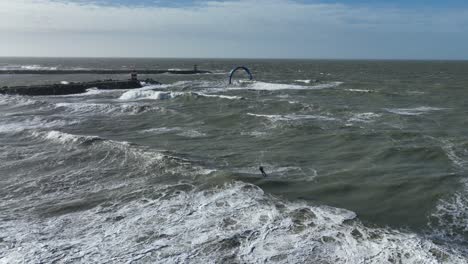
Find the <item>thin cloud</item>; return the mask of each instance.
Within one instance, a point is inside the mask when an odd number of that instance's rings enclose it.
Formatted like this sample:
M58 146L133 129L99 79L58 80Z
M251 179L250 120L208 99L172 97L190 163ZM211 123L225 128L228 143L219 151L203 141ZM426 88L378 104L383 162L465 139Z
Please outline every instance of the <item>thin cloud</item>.
M259 57L309 57L324 54L326 58L334 54L344 57L371 57L378 56L383 57L396 56L384 50L369 48L369 56L358 46L373 41L379 42L376 38L384 39L417 34L421 40L435 38L453 38L466 43L466 39L457 35L467 35L468 21L468 12L464 10L408 9L366 7L341 4L307 3L286 0L232 1L200 1L187 6L144 6L104 5L87 1L18 0L0 0L0 34L10 37L0 47L7 45L14 55L19 55L22 45L14 46L19 39L36 39L40 43L45 43L45 37L50 39L50 51L42 47L34 47L38 51L53 54L54 47L68 42L62 38L72 37L83 45L92 47L92 38L96 38L111 46L103 50L103 56L112 56L108 51L119 50L127 56L132 56L130 42L135 41L134 46L142 48L151 46L163 51L164 55L152 50L146 52L138 51L140 56L185 56L196 57L205 56L221 56L224 51L223 47L229 47L234 57L243 54ZM410 53L411 47L420 45L418 39L414 39L412 43L408 43L409 48L402 48L401 56ZM99 51L81 50L80 55L93 55ZM62 46L55 51L66 52L67 49ZM348 42L348 46L339 43ZM466 48L462 51L467 54Z

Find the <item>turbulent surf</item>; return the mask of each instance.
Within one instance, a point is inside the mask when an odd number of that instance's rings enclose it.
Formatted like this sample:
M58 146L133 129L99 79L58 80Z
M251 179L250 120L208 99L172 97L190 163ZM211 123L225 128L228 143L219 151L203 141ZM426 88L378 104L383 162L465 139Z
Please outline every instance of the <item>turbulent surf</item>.
M248 76L237 72L230 86L227 79L230 68L240 62L225 60L190 60L120 59L93 61L69 59L5 59L1 64L3 68L35 70L56 69L190 68L193 64L214 74L174 75L165 74L141 76L157 80L164 84L129 90L105 90L89 89L86 93L66 96L28 96L0 95L0 263L366 263L468 263L468 137L465 129L468 106L465 102L468 64L464 62L251 61L242 61L252 70L255 80L244 81ZM24 85L41 82L90 81L107 77L90 74L74 75L5 75L0 77L3 85ZM261 165L267 176L258 170ZM129 76L111 76L124 79Z

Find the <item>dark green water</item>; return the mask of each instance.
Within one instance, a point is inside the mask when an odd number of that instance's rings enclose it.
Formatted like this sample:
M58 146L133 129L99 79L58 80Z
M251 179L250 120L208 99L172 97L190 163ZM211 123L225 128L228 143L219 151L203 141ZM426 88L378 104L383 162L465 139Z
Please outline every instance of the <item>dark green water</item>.
M65 258L102 262L116 258L141 262L214 262L347 263L466 263L468 231L467 167L468 157L467 114L468 62L418 61L210 60L126 59L0 59L0 68L43 67L101 69L140 68L190 68L194 65L215 73L198 75L149 75L165 85L127 91L91 91L84 95L55 97L30 97L4 96L0 98L1 186L3 228L8 231L0 239L5 250L0 257L8 262L18 255L33 261L51 261L61 251ZM128 77L123 76L64 75L0 75L1 86L63 81L77 81ZM253 71L255 82L238 81L246 77L239 71L235 85L227 85L227 74L235 65L246 65ZM27 236L29 225L47 229L44 233ZM68 220L77 218L94 224L85 228ZM106 250L99 253L84 244L91 244ZM43 245L56 251L36 252ZM269 177L264 178L258 169L262 165ZM108 220L119 216L123 219L107 225ZM55 232L66 232L61 236L49 235ZM119 252L113 250L116 246L123 249ZM90 238L80 237L85 232Z

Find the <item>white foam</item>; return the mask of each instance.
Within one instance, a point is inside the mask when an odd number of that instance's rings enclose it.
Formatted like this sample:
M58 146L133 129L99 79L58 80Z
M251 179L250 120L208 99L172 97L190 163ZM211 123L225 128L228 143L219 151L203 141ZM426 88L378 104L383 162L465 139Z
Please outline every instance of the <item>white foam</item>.
M295 82L303 83L308 84L310 84L311 80L295 80Z
M128 101L133 100L160 100L171 99L176 97L182 94L182 93L167 92L159 91L147 90L143 90L137 89L139 90L132 90L128 91L121 95L119 99L122 100Z
M55 107L71 110L71 113L78 115L101 114L109 114L113 113L122 114L139 114L150 111L159 110L160 108L156 106L150 106L130 103L126 104L110 103L57 103Z
M355 122L370 123L374 121L383 115L371 112L366 112L368 113L360 113L354 114L349 120L348 118L348 122Z
M259 114L247 113L247 115L259 117L263 117L271 120L272 121L285 121L304 120L311 119L315 120L328 121L334 121L338 119L334 118L325 116L315 115L298 115L294 114L280 115L269 115Z
M451 197L446 199L441 199L438 203L435 210L431 215L431 220L429 223L435 233L436 237L441 240L451 242L458 241L466 245L466 237L468 237L468 200L467 195L468 189L468 185L465 181L463 191L458 192ZM468 249L465 247L465 254L468 254Z
M153 128L140 131L143 133L159 134L163 134L175 132L176 132L184 130L180 127L162 127L158 128Z
M55 66L51 67L50 67L38 65L20 65L12 64L8 64L3 66L2 67L1 65L0 70L56 70L59 68Z
M192 138L196 138L208 136L206 134L196 130L192 129L185 129L181 127L161 127L159 128L154 128L143 130L140 132L142 133L157 134L161 134L176 133L176 135L184 137Z
M290 182L295 181L312 181L318 176L318 172L314 168L291 166L279 167L272 164L266 164L260 162L265 171L268 176L268 180L286 179ZM233 171L244 174L255 175L258 177L263 177L257 166L237 169Z
M40 128L44 129L45 128L58 128L63 127L67 125L74 124L80 122L75 120L74 121L56 120L49 120L36 116L35 117L26 119L19 121L10 121L12 122L4 121L0 122L0 133L16 133L28 130L36 129Z
M422 107L408 108L404 108L388 109L384 109L387 111L395 114L404 115L415 116L424 114L429 112L445 110L445 108L430 107L424 106L420 106Z
M458 154L457 156L456 148L455 144L454 144L448 140L441 140L441 145L447 156L453 163L453 164L461 169L464 169L468 164L468 160L461 158ZM465 149L464 151L468 153Z
M89 136L75 135L58 131L50 131L48 132L35 132L34 131L33 136L39 137L59 143L63 144L78 143L78 144L95 141L98 140L103 140L99 137L95 136Z
M204 137L207 136L206 134L196 130L190 129L189 130L185 130L180 133L176 134L183 137L194 138Z
M268 133L263 131L250 131L248 132L241 132L241 135L250 136L258 137L262 137L268 135Z
M266 90L270 91L287 90L317 90L322 89L333 88L337 87L342 84L344 83L342 82L335 82L319 84L311 86L296 85L290 84L269 83L265 82L259 82L255 81L257 82L252 82L247 85L239 87L228 87L227 90Z
M28 97L13 95L0 95L0 105L13 105L16 107L21 106L25 106L32 105L37 103L39 102Z
M137 193L158 194L119 204L116 198L112 200L111 207L103 205L77 212L48 217L32 217L0 222L4 243L15 246L2 253L2 260L7 263L29 263L78 260L85 263L125 262L172 263L385 263L467 263L465 259L451 249L447 249L417 235L384 228L367 228L356 219L356 214L347 210L322 206L314 206L301 202L291 202L280 200L265 194L257 186L241 183L233 183L218 188L201 190L190 184L163 186L148 184L133 191Z
M374 92L373 90L361 89L344 89L347 91L352 92L365 93L369 93Z
M219 95L213 94L211 94L201 93L197 93L195 94L204 97L217 98L233 100L240 100L245 98L238 96Z
M19 67L21 68L19 69L26 70L56 70L59 68L55 66L56 67L50 67L38 65L23 65Z

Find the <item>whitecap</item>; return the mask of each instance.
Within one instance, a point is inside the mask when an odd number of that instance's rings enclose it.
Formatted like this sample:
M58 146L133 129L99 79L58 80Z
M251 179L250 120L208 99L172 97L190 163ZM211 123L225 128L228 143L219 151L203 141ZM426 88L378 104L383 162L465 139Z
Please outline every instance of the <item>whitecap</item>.
M354 114L349 120L348 118L348 122L356 122L369 123L375 121L375 120L383 115L371 112L367 112L365 113L360 113Z
M311 83L311 80L294 80L294 82L302 83L309 84Z
M32 105L38 103L39 101L34 100L28 97L16 95L0 95L0 105L14 105L15 107Z
M41 128L58 128L73 124L80 123L76 120L72 121L58 120L50 120L35 116L37 117L29 118L19 121L2 121L0 124L0 133L16 133L28 130L36 129Z
M51 66L53 67L48 66L34 65L23 65L19 67L21 68L19 69L24 70L56 70L59 68L56 66Z
M247 89L252 90L266 90L270 91L285 90L311 90L333 88L337 87L344 83L338 82L324 83L311 86L307 86L288 84L273 83L261 82L252 82L252 83L244 87L232 87L227 89L230 90L243 90Z
M425 106L420 106L422 107L408 108L407 108L383 109L391 113L402 115L416 116L424 114L429 112L445 110L446 108L429 107Z
M240 100L245 98L238 96L219 95L213 94L199 93L194 93L199 96L213 98L217 98L233 100Z
M361 89L344 89L347 91L351 92L366 93L370 93L374 92L373 90Z
M79 115L98 114L103 114L120 113L139 114L144 113L150 111L159 110L160 108L156 106L145 105L135 104L126 104L104 103L57 103L55 106L58 108L64 108L71 111L71 113Z
M241 135L246 136L260 137L268 135L268 133L263 131L250 131L246 132L241 132Z
M315 120L330 121L335 121L338 119L331 117L316 115L299 115L295 114L279 115L269 115L259 114L247 113L247 115L266 118L272 121L285 121L304 120L311 119Z
M169 133L181 131L184 130L180 127L160 127L158 128L154 128L143 130L142 129L141 133L161 134L164 134Z
M208 135L206 134L196 130L190 129L188 130L184 130L183 132L176 134L183 137L194 138L204 137Z
M162 100L171 99L176 97L182 94L183 93L168 92L149 90L143 90L140 89L136 90L131 90L126 92L120 96L119 100L123 100L127 101L134 100Z
M100 137L96 136L88 136L76 135L62 132L58 131L51 131L47 132L33 132L33 136L37 137L41 137L44 139L56 142L57 143L66 144L75 143L79 144L93 142L93 141L102 140Z
M266 164L262 163L262 166L268 176L268 180L275 180L284 178L290 181L312 181L319 175L316 169L306 167L288 166L280 167L270 164ZM258 167L248 167L246 168L235 169L232 171L243 174L255 175L259 177L263 177Z

